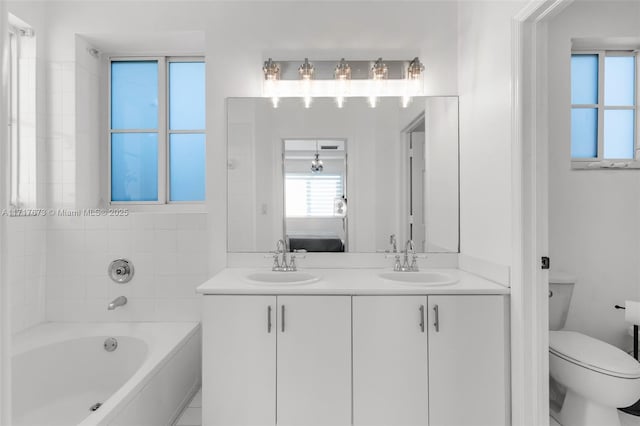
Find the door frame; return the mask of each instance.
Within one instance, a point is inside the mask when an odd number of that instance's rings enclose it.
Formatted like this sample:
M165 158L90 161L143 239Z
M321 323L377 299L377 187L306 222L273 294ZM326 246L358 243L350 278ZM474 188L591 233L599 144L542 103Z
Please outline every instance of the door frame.
M9 297L9 285L6 271L7 237L7 218L0 214L0 425L9 425L11 418L11 316L11 309ZM8 87L8 74L5 69L7 65L6 61L8 57L8 30L8 13L5 1L0 1L0 99L7 99ZM0 209L8 207L8 180L7 167L2 167L0 173ZM0 128L3 132L7 132L7 109L8 105L4 102L0 102ZM0 147L0 165L7 165L8 151L7 144L2 143ZM6 136L1 139L6 141Z
M540 268L540 257L548 255L548 140L547 117L547 57L546 50L547 22L571 4L573 0L531 0L512 18L511 27L512 38L511 51L511 116L512 216L511 303L512 425L535 426L549 424L548 358L548 272Z

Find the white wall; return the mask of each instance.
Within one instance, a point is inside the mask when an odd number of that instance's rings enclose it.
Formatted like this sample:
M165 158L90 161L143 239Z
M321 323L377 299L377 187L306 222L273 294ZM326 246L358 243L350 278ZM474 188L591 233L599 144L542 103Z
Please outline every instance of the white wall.
M46 300L46 319L50 321L198 321L200 317L200 301L194 289L207 279L207 223L205 214L174 214L133 213L129 216L117 217L48 217L47 237ZM132 281L125 284L116 284L108 278L107 269L111 261L118 258L126 258L132 261L135 271ZM128 297L127 305L112 311L107 310L108 303L120 295Z
M571 38L636 37L640 43L640 2L599 2L579 1L574 3L549 23L548 41L549 171L549 248L553 269L563 270L576 275L577 280L567 321L566 328L577 330L624 348L630 345L623 313L613 308L614 304L623 304L626 299L640 300L640 172L605 170L571 171L570 166L570 68Z
M450 2L403 3L389 2L364 3L286 2L161 2L57 1L27 2L9 2L9 9L36 27L46 63L46 128L39 169L46 178L41 187L51 206L83 206L95 202L95 173L101 166L103 148L95 149L100 139L92 128L95 118L94 104L83 95L104 99L104 93L95 94L95 70L89 59L82 56L95 35L100 39L141 40L135 35L199 31L205 34L204 51L207 63L207 212L199 230L209 247L201 248L187 275L212 274L226 265L226 97L261 95L261 64L269 56L284 60L301 58L334 59L343 56L354 59L369 59L381 56L393 59L404 59L419 55L427 67L426 90L429 95L457 93L456 16L458 7ZM155 223L151 216L132 216L131 223L105 224L88 217L83 220L56 218L48 220L47 243L47 319L102 319L104 297L116 294L109 286L88 290L97 283L82 280L103 279L106 259L88 259L96 254L82 251L94 245L105 248L108 254L150 255L135 249L132 234L143 233L142 242L173 240L174 236L160 234L174 229L144 228L145 223ZM181 316L162 313L160 298L169 309L172 292L192 291L194 284L189 278L181 288L169 291L163 296L143 297L154 301L140 302L134 318L172 319ZM146 263L159 266L160 259L180 258L180 251L168 243L155 252L158 257ZM130 251L113 251L111 245L116 244L112 232L118 233L130 247ZM58 269L61 261L82 264L77 274ZM176 278L185 273L177 268L160 274ZM182 313L194 305L184 302ZM177 226L175 238L180 239L182 230ZM152 46L157 51L168 45Z
M511 117L511 18L524 7L525 2L463 1L459 3L458 32L458 84L460 100L460 129L461 253L500 265L511 265L512 224L511 219Z

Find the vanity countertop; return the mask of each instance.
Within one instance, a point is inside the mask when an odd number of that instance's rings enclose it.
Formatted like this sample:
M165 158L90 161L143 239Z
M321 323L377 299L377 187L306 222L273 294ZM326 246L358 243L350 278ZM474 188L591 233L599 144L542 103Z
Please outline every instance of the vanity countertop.
M276 283L267 284L251 282L247 277L256 273L266 274L271 272L270 268L226 268L208 280L197 288L197 293L208 295L279 294L314 295L388 295L409 294L413 295L432 294L510 294L510 289L473 274L457 269L430 269L424 268L419 272L440 272L454 277L458 281L450 285L439 285L433 286L392 281L381 278L378 274L393 272L388 268L339 269L301 268L297 272L310 274L320 279L308 284L297 285ZM278 274L288 274L288 272L282 272ZM404 271L396 274L405 274Z

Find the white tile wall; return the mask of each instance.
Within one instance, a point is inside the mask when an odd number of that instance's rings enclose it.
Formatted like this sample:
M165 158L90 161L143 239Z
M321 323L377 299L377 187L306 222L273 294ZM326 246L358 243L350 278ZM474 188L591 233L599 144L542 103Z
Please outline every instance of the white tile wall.
M208 262L207 223L205 214L169 214L133 213L126 217L50 217L47 235L47 320L54 321L196 321L200 319L200 301L194 289L208 278ZM122 257L129 258L136 268L133 280L126 284L115 284L107 277L107 267L112 260ZM127 305L112 311L107 311L107 304L117 296L126 296L129 301Z
M76 122L75 97L75 62L48 62L47 67L47 110L48 128L46 140L47 150L47 159L46 192L48 196L49 207L71 207L75 205L76 199L76 133L75 126Z
M7 257L7 273L10 292L12 320L12 332L16 333L39 323L45 320L46 250L46 219L42 217L13 217L7 219L7 246L8 250Z

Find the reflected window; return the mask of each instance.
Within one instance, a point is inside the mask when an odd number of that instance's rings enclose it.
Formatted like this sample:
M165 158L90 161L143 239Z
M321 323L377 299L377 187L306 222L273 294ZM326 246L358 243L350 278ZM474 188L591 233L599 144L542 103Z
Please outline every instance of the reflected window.
M146 59L112 59L110 73L110 143L111 201L159 204L204 201L205 192L205 65L201 59L163 57Z
M340 175L335 175L311 173L287 173L285 177L286 209L286 217L296 217L300 218L309 217L334 217L341 215L336 209L336 200L342 199L343 195L343 177Z
M637 145L637 91L636 87L638 59L637 53L622 51L601 51L595 52L573 53L571 59L571 154L574 166L581 168L580 163L592 166L602 160L620 160L624 162L635 161Z

